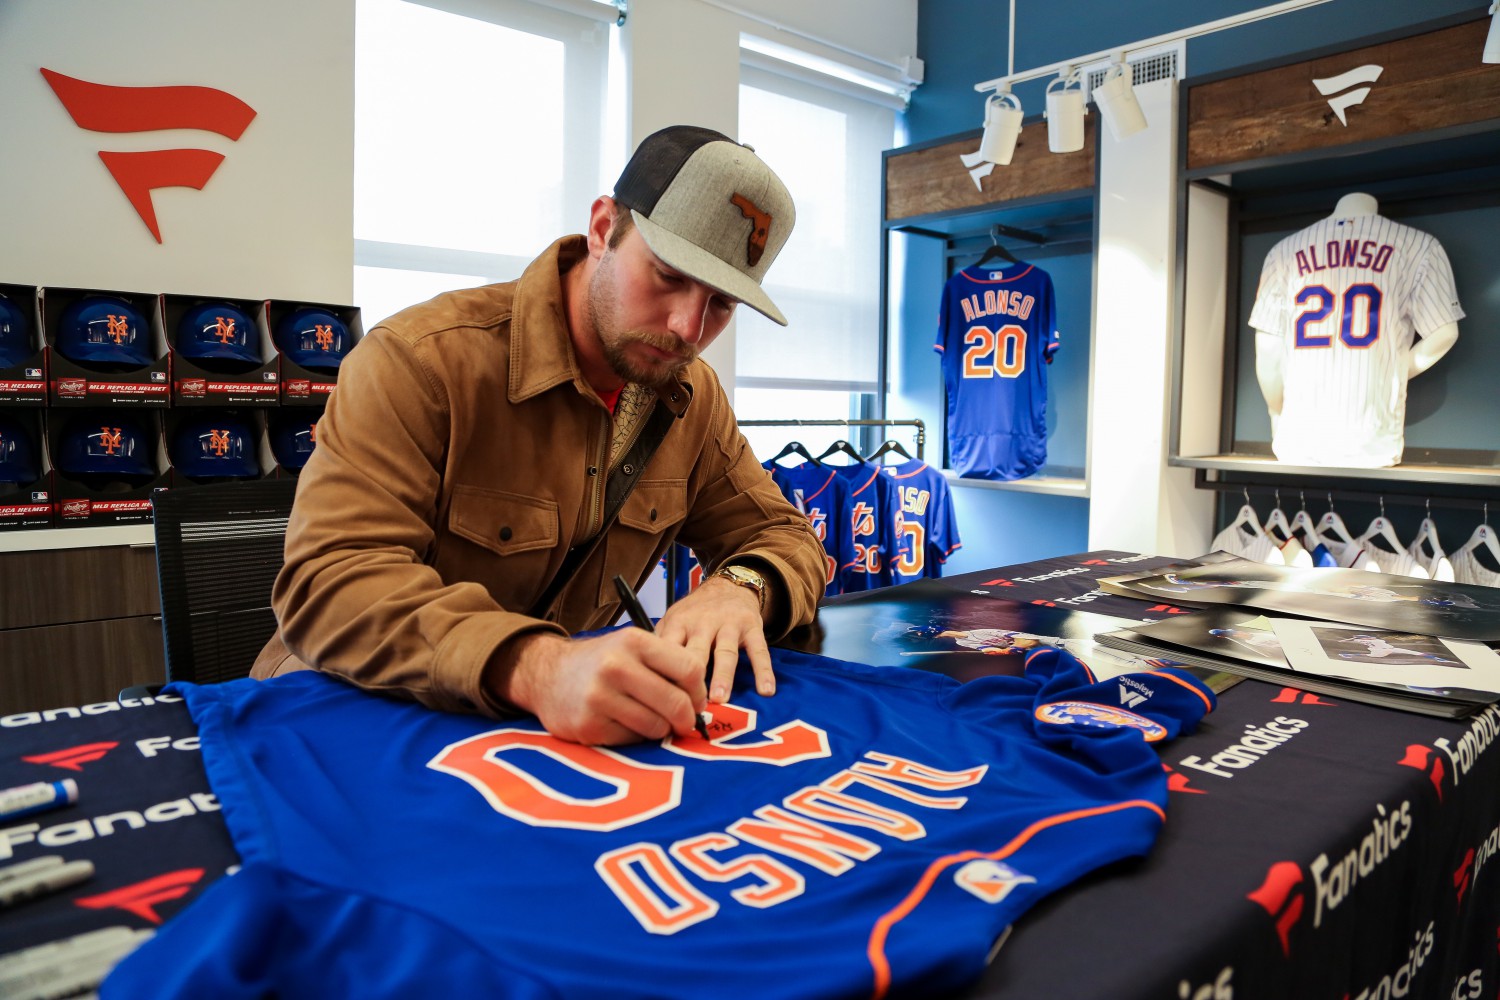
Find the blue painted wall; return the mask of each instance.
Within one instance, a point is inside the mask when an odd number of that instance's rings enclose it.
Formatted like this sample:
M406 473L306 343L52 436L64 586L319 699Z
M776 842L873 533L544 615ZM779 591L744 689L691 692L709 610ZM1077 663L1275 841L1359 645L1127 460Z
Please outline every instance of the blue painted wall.
M906 120L910 142L919 143L978 128L984 104L973 84L1007 74L1009 4L1003 0L919 0L918 55L925 61L926 81L913 95ZM1456 14L1481 13L1485 5L1475 0L1331 0L1323 5L1191 40L1187 45L1186 77L1202 76ZM1262 0L1157 0L1145 5L1091 0L1017 0L1014 69L1019 72L1264 7ZM1012 563L1087 549L1088 500L960 487L955 490L965 546L949 567L951 573ZM929 430L927 455L934 465L942 461L941 380L931 347L936 325L938 296L948 271L937 241L895 236L906 252L892 273L900 285L892 326L892 388L887 415L924 418ZM1064 352L1055 368L1049 418L1049 459L1057 464L1083 465L1087 403L1087 344L1092 306L1092 261L1084 255L1041 261L1056 281ZM1476 447L1471 441L1428 440L1443 434L1425 423L1436 399L1465 391L1466 382L1496 369L1493 364L1462 370L1454 364L1447 373L1429 372L1413 384L1412 440L1431 446ZM1237 436L1254 439L1257 418L1268 425L1253 377L1253 363L1241 366ZM1485 237L1468 222L1451 226L1438 218L1443 243L1458 246ZM1041 109L1046 79L1016 87L1029 116ZM1263 253L1246 246L1247 266L1257 274ZM1485 214L1486 232L1493 232L1493 212ZM1476 255L1476 268L1489 256ZM1229 519L1238 505L1227 505Z

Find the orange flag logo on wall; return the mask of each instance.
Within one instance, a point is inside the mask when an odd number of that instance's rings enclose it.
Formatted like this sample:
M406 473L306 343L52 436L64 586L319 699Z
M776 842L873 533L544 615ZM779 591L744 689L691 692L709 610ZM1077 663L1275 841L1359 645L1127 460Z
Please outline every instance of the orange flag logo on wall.
M43 67L40 72L79 128L108 133L134 133L178 129L208 130L236 142L258 113L239 98L220 90L199 86L114 86L77 79ZM158 243L163 242L151 195L156 188L187 187L202 190L224 159L223 154L204 149L179 148L123 152L99 150L99 157Z
M753 267L758 264L766 248L772 216L758 207L749 198L737 193L730 198L732 204L739 208L743 216L752 221L752 228L748 238L747 257L749 265Z

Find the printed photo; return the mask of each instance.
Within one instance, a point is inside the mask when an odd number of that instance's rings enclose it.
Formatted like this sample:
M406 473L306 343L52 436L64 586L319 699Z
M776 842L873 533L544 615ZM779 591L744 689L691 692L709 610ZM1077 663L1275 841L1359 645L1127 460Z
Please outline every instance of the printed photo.
M1500 655L1484 644L1449 638L1331 623L1273 618L1272 627L1293 670L1367 683L1399 684L1415 690L1432 691L1460 690L1500 695Z

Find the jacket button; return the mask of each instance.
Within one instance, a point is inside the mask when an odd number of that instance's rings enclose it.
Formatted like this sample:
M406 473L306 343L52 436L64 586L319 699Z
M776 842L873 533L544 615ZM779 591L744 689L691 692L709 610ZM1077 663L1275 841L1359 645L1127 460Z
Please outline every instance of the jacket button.
M649 519L653 522L657 521L658 516L658 512L656 508L652 508L649 513Z
M629 476L634 474L634 466L630 464L625 464L621 470L624 475Z
M513 535L512 529L508 526L503 526L499 532L499 539L502 541L509 541Z
M587 473L589 476L593 476L597 475L598 469L592 466L587 468Z

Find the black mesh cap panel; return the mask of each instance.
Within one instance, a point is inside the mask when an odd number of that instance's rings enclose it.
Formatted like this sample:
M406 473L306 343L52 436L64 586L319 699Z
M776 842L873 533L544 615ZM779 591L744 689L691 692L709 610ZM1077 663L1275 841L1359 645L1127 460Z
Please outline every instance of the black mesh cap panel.
M733 142L730 138L714 130L699 126L679 125L659 130L643 140L621 174L615 187L614 197L616 201L649 217L654 210L658 200L671 184L679 171L696 150L708 143L720 141Z

